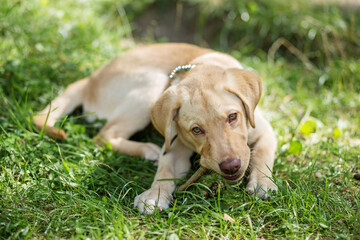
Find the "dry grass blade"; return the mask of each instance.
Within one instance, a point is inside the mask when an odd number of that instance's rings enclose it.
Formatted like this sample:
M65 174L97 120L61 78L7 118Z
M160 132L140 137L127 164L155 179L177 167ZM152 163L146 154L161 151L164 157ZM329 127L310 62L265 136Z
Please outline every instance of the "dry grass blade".
M279 38L273 43L268 52L268 61L272 63L274 62L274 57L275 53L282 45L286 47L289 51L297 57L298 57L308 70L312 70L315 68L316 68L306 56L297 48L286 39L284 38Z

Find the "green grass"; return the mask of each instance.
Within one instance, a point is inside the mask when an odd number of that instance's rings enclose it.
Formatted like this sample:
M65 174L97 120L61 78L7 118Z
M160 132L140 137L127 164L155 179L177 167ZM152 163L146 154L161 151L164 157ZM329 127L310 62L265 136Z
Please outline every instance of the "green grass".
M0 239L52 239L56 238L97 239L261 239L358 239L360 235L360 181L354 180L354 171L360 169L360 66L359 58L351 57L351 51L343 58L334 50L326 61L315 62L316 68L312 71L306 70L300 60L285 55L277 55L276 63L268 63L264 51L250 54L248 49L231 48L229 52L247 66L256 70L264 79L264 93L260 105L276 131L279 142L274 169L274 173L279 190L267 201L251 197L244 190L245 182L237 186L227 186L214 196L205 197L204 193L211 193L210 184L223 179L214 174L206 175L186 193L175 193L176 199L170 209L147 216L142 215L132 207L134 197L150 187L156 168L152 163L97 147L91 140L101 126L101 121L92 124L84 123L80 114L71 115L63 126L70 136L63 141L55 141L39 133L31 123L31 116L52 100L67 84L92 72L113 56L134 45L126 12L121 4L114 5L112 1L34 1L8 1L1 2L0 12ZM163 139L150 127L135 138L160 144ZM231 216L236 222L225 221L224 214ZM333 10L337 18L341 18L340 10ZM359 27L352 30L355 36L359 36ZM311 49L303 53L311 57ZM350 12L344 19L348 19L352 19Z

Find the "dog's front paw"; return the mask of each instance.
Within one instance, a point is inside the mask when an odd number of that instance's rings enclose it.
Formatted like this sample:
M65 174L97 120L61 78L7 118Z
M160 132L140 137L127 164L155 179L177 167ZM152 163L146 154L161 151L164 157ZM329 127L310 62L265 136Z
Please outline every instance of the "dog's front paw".
M250 179L246 187L246 191L251 194L253 195L254 194L258 197L263 199L267 199L269 196L268 192L271 191L276 191L277 189L277 187L272 180L266 177L262 177L258 178Z
M150 143L145 143L142 149L142 157L143 159L147 159L153 161L159 160L158 159L160 155L161 149L159 146L158 146L154 144Z
M155 209L159 209L160 211L169 207L170 199L171 201L172 197L170 194L163 194L157 189L150 189L135 197L134 204L134 208L138 208L142 214L150 214L154 213Z

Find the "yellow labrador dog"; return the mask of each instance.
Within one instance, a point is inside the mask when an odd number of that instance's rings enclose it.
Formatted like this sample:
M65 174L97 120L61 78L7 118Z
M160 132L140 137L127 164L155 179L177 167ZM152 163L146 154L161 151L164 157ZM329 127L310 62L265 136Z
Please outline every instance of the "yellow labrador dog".
M260 98L262 85L260 77L254 73L244 70L239 62L229 55L187 44L174 43L172 44L158 44L141 47L126 52L95 72L91 76L73 83L33 120L38 129L45 129L47 134L60 139L66 137L66 133L54 127L55 122L61 115L71 113L77 106L82 105L85 113L95 113L87 117L90 121L96 118L104 118L108 120L98 136L111 144L113 149L132 156L140 156L145 159L158 160L158 168L151 188L135 198L134 206L144 213L151 213L156 209L167 209L175 187L174 180L158 181L162 179L174 179L183 177L190 169L189 158L194 151L201 155L200 164L205 168L214 171L230 182L236 182L244 176L245 172L249 169L249 180L246 187L247 191L260 197L264 197L267 191L276 188L271 179L276 142L272 128L256 107ZM142 143L128 140L131 135L147 126L151 122L165 138L165 145L161 148L151 143Z

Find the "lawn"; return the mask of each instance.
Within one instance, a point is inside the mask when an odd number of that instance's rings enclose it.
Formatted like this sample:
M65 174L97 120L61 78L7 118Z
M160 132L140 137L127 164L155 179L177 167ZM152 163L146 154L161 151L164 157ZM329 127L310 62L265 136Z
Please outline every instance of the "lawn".
M84 121L80 110L65 118L63 127L70 137L62 141L53 140L37 131L31 121L31 117L44 107L70 83L91 73L111 58L142 43L167 40L150 37L135 42L136 15L144 12L150 6L161 9L169 7L165 0L159 5L152 1L124 1L120 4L114 0L100 1L3 0L0 5L0 239L262 239L360 239L360 231L360 32L359 10L354 7L295 4L289 8L283 0L270 1L276 6L268 8L267 1L226 1L221 7L214 1L178 1L200 12L196 24L195 42L229 53L263 77L264 90L260 106L277 134L278 146L274 169L275 181L279 189L268 201L249 196L244 189L245 181L236 186L212 187L221 177L213 173L204 176L186 192L176 193L170 209L150 215L142 215L133 206L134 197L149 188L156 170L152 162L111 151L110 146L100 148L93 143L92 139L103 124L102 119L91 124ZM162 137L150 126L133 138L143 141L152 141L161 146ZM206 34L206 21L212 21L217 34ZM281 38L287 39L282 46L274 44ZM194 160L193 172L198 166Z

